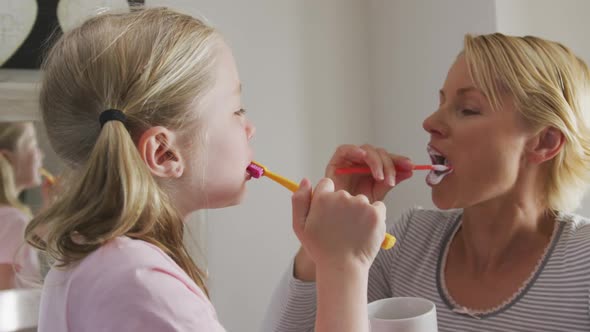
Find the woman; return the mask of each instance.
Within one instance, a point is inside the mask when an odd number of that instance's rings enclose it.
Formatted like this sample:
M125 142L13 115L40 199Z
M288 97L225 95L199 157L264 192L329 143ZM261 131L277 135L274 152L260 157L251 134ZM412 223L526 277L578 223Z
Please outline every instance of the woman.
M533 37L512 37L499 34L465 37L464 48L450 69L440 93L439 109L425 120L423 126L430 136L428 150L433 163L451 165L451 172L429 174L426 181L432 188L433 203L443 211L409 210L389 231L399 239L394 250L380 252L372 266L369 279L368 302L389 297L413 296L426 298L436 303L439 331L586 331L590 329L589 302L590 290L590 228L588 220L571 213L579 204L589 182L590 148L589 108L590 74L587 65L561 44ZM331 160L325 173L334 180L337 188L368 195L371 200L381 200L394 183L384 179L396 178L398 182L410 177L406 159L369 146L341 146ZM294 261L294 272L287 275L276 294L272 307L281 312L270 312L266 330L285 331L313 331L313 306L315 266L301 249ZM352 165L369 165L373 176L352 176L335 175L335 169Z

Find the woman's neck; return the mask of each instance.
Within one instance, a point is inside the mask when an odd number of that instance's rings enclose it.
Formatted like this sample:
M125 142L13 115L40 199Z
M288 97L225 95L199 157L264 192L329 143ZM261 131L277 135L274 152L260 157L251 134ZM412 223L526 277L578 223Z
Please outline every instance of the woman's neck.
M463 216L462 225L454 240L456 246L464 255L464 262L475 272L484 273L491 270L500 269L505 265L520 259L522 255L527 255L532 249L546 246L551 238L555 224L555 218L553 214L548 212L548 209L534 202L523 203L505 202L490 202L465 209Z

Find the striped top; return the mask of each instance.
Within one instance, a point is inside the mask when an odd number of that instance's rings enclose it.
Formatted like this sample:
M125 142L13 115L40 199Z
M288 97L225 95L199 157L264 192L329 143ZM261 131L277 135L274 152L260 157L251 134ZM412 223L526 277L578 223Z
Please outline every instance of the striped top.
M447 293L444 284L442 271L449 242L461 224L462 210L440 211L413 209L404 214L388 231L399 239L393 250L380 252L371 268L369 280L368 295L369 302L383 298L408 296L426 298L435 303L437 308L438 328L440 332L473 331L590 331L590 220L571 214L560 215L552 238L543 258L539 261L537 269L514 297L498 307L488 312L475 312L456 306ZM315 319L315 284L302 282L292 277L292 266L276 289L263 325L263 331L312 331Z

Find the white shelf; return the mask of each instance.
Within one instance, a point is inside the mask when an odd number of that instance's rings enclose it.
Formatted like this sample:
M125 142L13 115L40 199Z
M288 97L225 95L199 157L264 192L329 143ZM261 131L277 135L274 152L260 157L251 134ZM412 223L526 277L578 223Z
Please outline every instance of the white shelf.
M0 69L0 122L11 121L40 120L38 97L39 92L40 70Z

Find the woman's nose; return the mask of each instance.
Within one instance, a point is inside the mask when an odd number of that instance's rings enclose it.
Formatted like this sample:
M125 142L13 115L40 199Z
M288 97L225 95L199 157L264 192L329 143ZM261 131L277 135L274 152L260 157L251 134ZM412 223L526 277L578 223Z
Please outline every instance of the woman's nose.
M442 136L446 135L447 130L445 129L446 127L443 122L441 110L437 110L426 118L423 122L423 129L431 135L436 136Z

